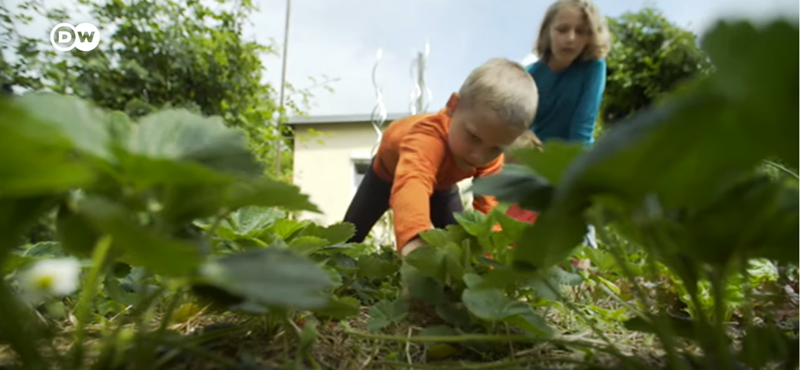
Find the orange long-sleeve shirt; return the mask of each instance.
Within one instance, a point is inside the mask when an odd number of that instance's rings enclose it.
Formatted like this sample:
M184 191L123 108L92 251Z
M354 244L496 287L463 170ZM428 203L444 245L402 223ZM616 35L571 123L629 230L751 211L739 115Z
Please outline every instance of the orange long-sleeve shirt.
M448 134L450 127L450 117L442 111L435 114L419 114L393 121L383 135L372 169L378 177L393 184L389 204L394 213L394 227L399 250L419 233L433 228L430 217L430 198L435 190L449 190L458 182L467 178L487 176L501 171L504 159L502 155L484 167L467 171L459 168L455 163L448 147ZM475 197L473 207L480 212L487 213L498 204L493 197Z

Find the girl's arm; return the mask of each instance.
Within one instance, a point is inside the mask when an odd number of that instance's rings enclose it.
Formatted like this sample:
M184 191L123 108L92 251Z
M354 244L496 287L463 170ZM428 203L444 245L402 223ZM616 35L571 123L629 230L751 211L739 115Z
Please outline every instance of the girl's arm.
M593 134L606 83L606 62L602 59L592 61L585 71L586 84L581 94L581 98L574 113L570 128L569 141L578 141L587 145L593 143Z

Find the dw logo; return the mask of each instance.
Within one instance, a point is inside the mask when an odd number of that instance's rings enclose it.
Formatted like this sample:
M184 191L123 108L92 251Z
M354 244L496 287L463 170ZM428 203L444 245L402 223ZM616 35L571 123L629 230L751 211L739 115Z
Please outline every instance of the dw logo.
M100 36L98 28L91 24L87 23L82 23L76 26L66 23L61 23L54 26L50 33L50 40L52 45L56 50L65 52L76 48L79 50L86 52L93 50L98 46L100 40Z

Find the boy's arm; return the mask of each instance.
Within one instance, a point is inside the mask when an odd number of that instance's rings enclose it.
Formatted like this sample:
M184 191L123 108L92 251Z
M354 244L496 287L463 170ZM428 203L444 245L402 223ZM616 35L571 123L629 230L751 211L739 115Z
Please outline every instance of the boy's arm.
M569 141L578 141L588 145L593 141L593 135L597 117L602 100L606 82L606 62L602 58L591 63L588 67L586 78L587 82L584 89L581 93L581 97L574 113L570 128Z
M493 196L478 195L474 195L473 200L473 208L487 215L493 208L497 206L499 202ZM502 153L498 158L485 167L479 168L476 177L477 178L493 175L498 173L502 170L504 161L504 156Z
M415 125L411 132L404 137L399 147L399 157L394 177L390 200L390 206L394 213L394 226L399 252L421 232L432 229L430 217L430 197L433 191L437 173L446 151L446 145L442 137L442 129L433 122L427 122L423 121Z

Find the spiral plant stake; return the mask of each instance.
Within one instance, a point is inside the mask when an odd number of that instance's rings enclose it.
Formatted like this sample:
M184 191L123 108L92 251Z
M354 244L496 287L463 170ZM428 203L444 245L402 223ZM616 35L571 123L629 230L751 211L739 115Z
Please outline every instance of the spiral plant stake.
M374 156L382 139L383 127L387 118L387 113L383 101L382 90L377 81L376 72L382 58L382 49L378 49L375 63L373 67L371 79L376 98L376 104L372 111L370 119L373 126L377 134L376 142L371 151L371 155Z
M417 53L416 59L412 61L410 68L410 76L412 80L412 91L410 97L410 114L416 114L426 112L432 99L432 92L427 86L425 82L425 72L427 59L429 55L430 49L429 43L426 43L424 53L421 52Z

